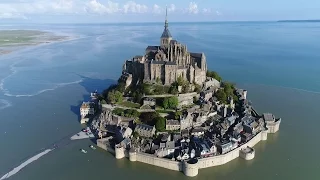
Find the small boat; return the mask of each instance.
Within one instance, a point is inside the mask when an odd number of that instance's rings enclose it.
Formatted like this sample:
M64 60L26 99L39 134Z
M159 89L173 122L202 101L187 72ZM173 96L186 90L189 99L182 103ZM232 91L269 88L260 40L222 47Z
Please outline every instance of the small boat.
M83 153L87 153L87 151L83 149L81 149L79 150Z
M94 150L97 148L92 145L90 145L90 148Z

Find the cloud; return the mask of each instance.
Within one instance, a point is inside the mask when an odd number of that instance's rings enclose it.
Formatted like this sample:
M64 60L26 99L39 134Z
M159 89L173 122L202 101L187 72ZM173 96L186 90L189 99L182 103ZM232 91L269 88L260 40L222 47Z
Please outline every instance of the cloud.
M203 14L210 14L212 12L210 8L203 8L202 11Z
M175 12L176 8L177 7L173 4L170 4L170 6L168 6L168 12Z
M164 5L154 4L148 7L146 4L138 3L134 1L125 1L121 3L117 0L0 0L0 18L22 18L26 19L29 15L63 15L92 14L103 15L119 13L128 14L133 14L150 13L159 14L164 13L165 9ZM213 11L209 8L200 9L197 3L191 2L187 4L186 3L187 7L178 7L174 4L168 5L168 13L187 13L191 14L208 13L216 13L217 15L221 15L221 13L217 11Z
M0 12L0 19L27 19L27 17L18 13L6 12Z
M126 13L146 13L148 11L148 7L146 5L142 4L135 3L134 1L130 1L126 3L123 7L123 12Z
M162 13L162 9L159 5L155 4L153 6L152 12L156 14L161 14Z
M64 10L62 11L67 10L71 10L73 7L73 2L74 4L73 0L60 0L56 2L53 2L52 4L52 8L56 10Z
M189 6L187 10L189 13L194 14L198 14L199 11L198 6L195 2L191 2L190 1Z
M216 10L216 15L219 16L223 15L222 14L221 12L217 11Z
M115 13L120 11L119 5L120 4L109 1L108 1L106 5L100 3L99 1L95 0L90 0L87 4L86 2L86 7L84 8L86 12L91 13L104 14L108 14Z

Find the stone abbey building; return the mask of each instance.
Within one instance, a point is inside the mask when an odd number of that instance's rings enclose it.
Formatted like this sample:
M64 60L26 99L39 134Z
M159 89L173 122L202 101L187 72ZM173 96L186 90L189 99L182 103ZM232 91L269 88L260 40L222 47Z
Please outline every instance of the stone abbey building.
M176 81L179 76L191 83L196 83L200 85L206 80L207 65L206 60L204 53L196 53L188 52L187 46L173 39L171 34L168 28L167 13L166 11L166 16L164 30L161 36L160 41L160 46L148 46L145 51L145 55L141 56L136 56L129 60L127 60L123 66L123 73L122 77L126 81L128 85L132 83L149 82L157 82L161 81L165 85L169 85Z

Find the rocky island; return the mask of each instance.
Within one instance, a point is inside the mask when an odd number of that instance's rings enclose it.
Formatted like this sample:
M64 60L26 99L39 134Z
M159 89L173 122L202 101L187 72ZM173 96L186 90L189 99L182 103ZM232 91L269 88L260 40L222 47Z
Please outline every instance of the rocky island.
M181 171L187 176L196 176L199 169L222 165L238 157L248 160L254 159L255 154L254 145L261 141L267 140L267 133L276 133L279 129L281 118L277 119L270 113L258 114L253 107L251 102L247 100L247 90L239 89L233 84L223 80L216 72L208 70L204 53L194 53L188 51L187 46L173 39L168 27L168 22L166 17L164 30L161 36L159 46L147 46L144 56L136 56L124 63L121 77L119 78L118 83L110 87L100 94L96 92L91 94L92 101L83 103L80 108L82 123L88 123L96 137L98 146L114 154L117 159L128 157L130 161L136 161L177 171Z

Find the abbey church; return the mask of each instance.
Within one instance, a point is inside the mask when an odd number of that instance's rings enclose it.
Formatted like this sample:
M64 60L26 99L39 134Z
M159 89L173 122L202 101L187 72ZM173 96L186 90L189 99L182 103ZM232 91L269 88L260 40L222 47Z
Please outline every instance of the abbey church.
M127 60L123 66L123 76L132 78L132 82L135 83L143 82L146 83L161 82L165 85L169 85L176 81L179 76L191 83L195 83L201 85L206 79L207 66L206 59L204 53L196 53L188 52L187 46L173 39L171 34L168 28L167 13L166 11L166 16L164 30L161 36L160 41L160 46L148 46L145 51L145 56L136 56L129 60Z

